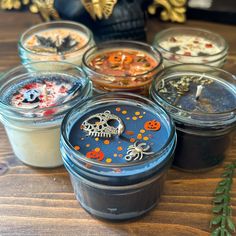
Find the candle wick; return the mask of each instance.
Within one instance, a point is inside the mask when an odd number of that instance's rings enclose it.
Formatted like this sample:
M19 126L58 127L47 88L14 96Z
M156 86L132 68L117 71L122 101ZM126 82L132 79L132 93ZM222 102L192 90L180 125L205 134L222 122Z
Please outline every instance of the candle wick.
M126 56L123 54L121 57L121 65L123 69L125 58L126 60Z
M203 88L203 86L202 85L198 85L197 88L196 92L195 99L198 100L202 92Z
M48 99L47 92L47 88L45 83L43 86L43 91L46 102Z

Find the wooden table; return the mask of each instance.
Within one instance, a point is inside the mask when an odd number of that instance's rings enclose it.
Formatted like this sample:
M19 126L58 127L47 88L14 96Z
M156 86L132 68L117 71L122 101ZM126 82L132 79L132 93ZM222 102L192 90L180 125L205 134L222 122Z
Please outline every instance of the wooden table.
M83 210L75 199L67 172L63 167L49 170L32 168L24 165L14 156L3 127L0 125L0 235L88 235L143 235L141 236L156 235L167 236L178 235L182 236L189 235L209 235L209 221L212 216L211 212L212 206L212 194L223 170L223 165L207 173L198 174L184 173L171 169L166 180L164 192L159 205L147 215L137 220L120 223L114 223L106 222L95 219ZM12 13L0 12L0 72L19 64L20 62L17 53L17 43L20 33L32 25L40 21L38 16L27 13ZM186 26L202 27L214 31L223 35L228 42L230 47L230 51L227 64L225 68L236 75L236 27L227 25L202 22L198 21L187 21ZM160 30L175 25L170 23L161 23L156 18L152 18L148 24L149 31L148 38L149 42L153 40L154 33ZM233 146L229 152L226 160L224 164L229 162L236 158L236 139L234 139ZM236 183L232 191L232 197L233 213L236 217Z

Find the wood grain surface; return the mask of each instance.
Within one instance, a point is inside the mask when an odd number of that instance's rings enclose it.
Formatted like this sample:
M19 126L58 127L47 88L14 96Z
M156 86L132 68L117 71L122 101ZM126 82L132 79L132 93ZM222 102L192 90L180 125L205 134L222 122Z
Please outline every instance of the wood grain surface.
M232 146L223 165L218 167L213 170L206 173L196 174L186 173L171 169L168 174L160 204L153 210L143 217L137 220L119 223L115 223L107 222L95 219L83 210L75 199L67 172L63 167L54 169L40 169L34 168L24 165L14 156L3 127L0 124L0 235L25 235L107 235L111 236L118 235L134 235L147 236L151 235L172 236L185 236L198 235L202 236L209 235L209 221L212 217L211 213L212 203L212 194L220 178L224 164L236 159L236 137L232 143ZM0 12L0 73L20 63L17 53L17 44L20 34L30 26L40 21L38 16L27 13L12 13ZM229 44L230 48L227 64L225 68L236 75L236 27L227 25L202 22L198 21L189 21L183 26L191 26L205 28L216 32L224 36ZM152 42L154 34L160 30L175 25L171 23L161 23L155 18L151 18L148 23L148 41ZM236 181L232 190L232 197L233 215L236 216Z

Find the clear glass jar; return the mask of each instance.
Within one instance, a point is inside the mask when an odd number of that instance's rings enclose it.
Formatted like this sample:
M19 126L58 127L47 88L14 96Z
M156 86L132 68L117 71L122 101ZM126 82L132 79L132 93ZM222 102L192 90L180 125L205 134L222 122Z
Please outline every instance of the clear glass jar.
M63 118L67 111L81 100L88 97L91 93L91 84L82 70L78 67L72 64L61 62L37 62L17 67L1 75L0 84L0 118L4 126L13 150L15 154L20 160L26 164L37 167L56 167L62 165L59 143L60 135L60 126ZM57 104L49 107L39 108L33 108L29 109L13 106L7 97L12 94L17 92L16 88L22 84L29 83L36 78L48 78L53 76L63 78L74 84L79 83L80 88L70 99L64 100Z
M81 24L70 21L53 21L39 24L32 27L25 31L21 36L18 45L18 49L22 64L40 61L66 61L72 63L76 65L81 65L82 56L88 48L94 45L94 41L92 32L85 26ZM51 39L46 42L47 46L44 46L40 43L46 40ZM72 48L63 51L66 47L70 46ZM66 41L69 39L65 37L70 37L71 41ZM39 36L44 38L40 41ZM64 41L65 43L63 47L59 46L63 44ZM75 44L74 48L70 45ZM51 47L51 46L54 42L55 45ZM54 46L57 45L57 47Z
M221 68L225 63L228 51L228 45L222 36L207 30L195 28L181 27L174 28L169 28L160 32L156 34L153 42L153 46L157 48L161 52L163 59L164 66L169 66L178 64L189 63L204 64Z
M218 68L202 65L187 64L183 65L178 65L169 67L160 72L154 81L150 90L150 96L154 102L164 107L174 119L177 131L178 143L173 164L177 168L187 171L204 171L212 168L221 163L224 159L229 146L232 132L236 126L236 78L231 74Z
M147 212L155 206L159 201L162 188L167 171L172 162L176 143L176 137L174 125L166 112L161 108L146 98L137 95L126 93L108 93L85 100L72 109L63 120L61 132L61 151L64 164L69 173L76 197L83 208L96 217L112 220L122 220L137 217ZM121 135L108 138L103 136L88 137L81 127L80 122L90 115L93 115L105 110L117 115L123 120L125 129ZM131 134L136 135L135 131L142 127L149 115L160 121L161 127L159 131L150 131L146 130L146 134L150 133L149 139L141 139L137 136L137 143L128 138ZM127 154L129 154L133 151L144 151L142 156L136 152L137 160L127 160L125 155L126 151L125 145L128 145ZM137 109L136 114L145 114L147 111L147 117L134 118L130 120L126 118ZM92 149L100 155L101 159L90 155ZM78 142L80 146L74 146L74 141ZM93 149L97 144L99 151ZM122 153L122 149L124 155L121 154L117 155L116 152ZM107 120L106 127L110 123ZM133 127L134 131L129 130ZM158 141L155 140L158 135ZM118 149L115 145L119 145Z
M130 92L138 94L147 96L148 92L151 82L157 73L162 67L162 57L159 51L153 47L147 44L139 42L133 41L111 41L104 43L100 44L89 49L84 55L82 61L82 66L86 73L93 83L94 90L98 93L123 91L124 92ZM155 66L145 70L141 73L138 73L134 75L120 75L110 74L106 72L99 71L95 68L91 67L90 63L96 56L101 55L101 57L105 53L112 53L118 51L128 53L129 51L134 52L138 52L148 56L155 62ZM133 62L129 63L132 65Z

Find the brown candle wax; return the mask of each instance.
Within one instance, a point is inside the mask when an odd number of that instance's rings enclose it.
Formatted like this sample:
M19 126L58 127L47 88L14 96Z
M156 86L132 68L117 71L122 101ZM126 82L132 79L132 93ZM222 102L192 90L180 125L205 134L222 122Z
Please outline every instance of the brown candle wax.
M107 91L127 91L147 95L150 84L154 76L158 71L161 64L161 57L158 51L153 50L150 46L143 44L134 42L130 42L126 45L124 41L123 45L119 43L117 47L113 47L112 43L105 44L100 47L95 47L86 52L83 63L86 71L89 77L93 82L95 89L100 92ZM144 49L140 50L141 49L135 45L149 47L151 48L150 52ZM129 44L133 44L131 48Z

